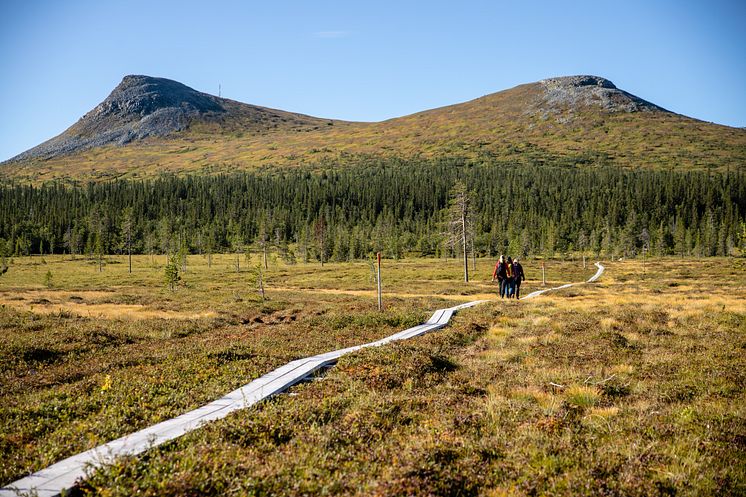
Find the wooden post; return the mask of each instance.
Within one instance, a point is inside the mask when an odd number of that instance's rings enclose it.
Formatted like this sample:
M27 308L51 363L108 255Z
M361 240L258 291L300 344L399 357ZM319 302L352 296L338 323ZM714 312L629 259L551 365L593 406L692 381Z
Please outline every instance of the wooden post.
M469 282L468 267L468 259L466 233L466 214L464 210L462 210L461 220L462 226L462 240L464 272L464 280L467 284Z
M542 286L546 286L545 271L545 264L546 263L542 262Z
M381 272L381 254L379 251L377 254L377 286L378 306L378 310L382 312L382 295Z
M258 268L258 279L259 287L261 298L263 304L265 301L265 292L263 284L263 275L261 265L259 265Z
M583 264L583 269L586 269L586 258L584 252L582 256Z

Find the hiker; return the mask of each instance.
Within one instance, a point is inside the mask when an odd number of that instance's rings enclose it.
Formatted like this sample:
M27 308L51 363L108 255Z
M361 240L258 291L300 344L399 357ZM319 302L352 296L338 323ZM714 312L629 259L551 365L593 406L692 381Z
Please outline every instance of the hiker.
M520 300L520 290L521 282L525 280L525 274L521 265L518 258L516 258L513 263L514 289L515 298Z
M511 257L508 256L506 266L506 289L505 291L507 298L512 298L514 288L513 283L514 285L513 270L513 262Z
M506 274L506 266L504 256L500 255L498 262L495 267L492 278L493 283L496 279L498 282L500 297L503 298L505 293L504 291Z

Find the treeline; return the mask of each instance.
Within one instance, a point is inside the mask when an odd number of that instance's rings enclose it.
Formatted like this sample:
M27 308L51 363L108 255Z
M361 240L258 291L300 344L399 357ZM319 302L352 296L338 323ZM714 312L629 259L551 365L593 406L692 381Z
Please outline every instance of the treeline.
M75 187L57 185L35 186L7 184L0 187L0 253L5 256L52 253L87 254L132 253L204 253L268 249L289 260L348 260L364 258L377 251L394 258L410 254L430 256L458 255L461 248L442 232L450 189L458 179L467 185L472 207L473 250L480 255L510 254L554 256L582 250L600 256L635 256L644 249L654 255L708 256L740 254L746 247L746 175L741 172L722 173L625 170L614 168L586 169L545 166L512 166L495 163L471 163L455 160L428 161L384 161L355 168L317 172L305 170L208 176L168 177L145 181L119 181Z

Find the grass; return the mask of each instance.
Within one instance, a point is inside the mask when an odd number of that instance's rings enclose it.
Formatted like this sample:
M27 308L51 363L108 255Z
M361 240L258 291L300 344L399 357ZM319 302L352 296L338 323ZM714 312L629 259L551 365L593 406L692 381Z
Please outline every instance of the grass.
M746 284L743 260L689 261L663 259L650 261L643 279L636 261L607 263L607 272L598 283L551 293L527 302L495 301L458 314L450 327L420 338L346 356L323 377L252 409L239 412L136 458L127 458L92 474L80 491L112 495L196 495L349 494L380 495L737 495L746 492ZM373 294L363 293L371 288L368 264L272 266L267 274L268 303L260 303L246 273L230 272L230 256L219 257L211 270L195 255L184 278L188 286L172 293L161 288L161 268L151 268L148 257L137 258L132 276L114 259L100 275L88 261L69 262L56 258L17 260L0 282L2 341L1 443L3 484L69 455L205 403L291 359L379 338L421 321L429 311L495 290L488 283L492 261L479 261L476 281L463 285L457 261L416 260L384 261L387 312L377 314ZM148 311L169 311L168 317L79 316L70 309L41 313L39 308L70 300L73 295L81 306L120 305L124 315ZM596 269L568 261L548 264L551 283L585 280ZM529 279L525 292L538 288L539 264L526 260ZM27 304L33 292L43 292L50 304ZM54 288L43 287L46 271L52 271ZM188 318L178 316L211 311L215 316Z
M566 390L565 395L565 399L570 408L584 409L592 407L598 403L602 393L596 388L583 385L573 385Z

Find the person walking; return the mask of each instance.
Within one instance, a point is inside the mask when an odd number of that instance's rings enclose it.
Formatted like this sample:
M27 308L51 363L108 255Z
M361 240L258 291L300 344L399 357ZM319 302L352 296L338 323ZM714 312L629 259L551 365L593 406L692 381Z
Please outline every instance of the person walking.
M515 298L520 300L520 290L521 282L525 280L525 274L521 264L518 258L516 258L513 263L514 289Z
M499 259L494 269L492 279L493 283L496 279L498 283L500 297L504 299L505 290L506 266L504 256L500 255Z
M507 298L512 298L513 294L514 287L513 266L513 262L511 257L508 256L506 266L506 294Z

